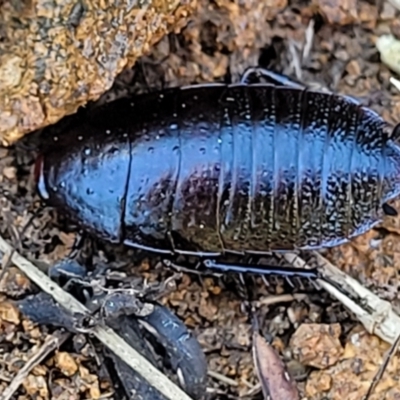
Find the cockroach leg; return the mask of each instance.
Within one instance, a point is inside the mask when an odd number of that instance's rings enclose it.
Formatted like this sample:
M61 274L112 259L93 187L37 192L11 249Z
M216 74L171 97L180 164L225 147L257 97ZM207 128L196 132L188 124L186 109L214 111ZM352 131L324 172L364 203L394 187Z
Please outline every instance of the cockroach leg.
M250 67L245 71L240 80L240 83L250 84L252 79L259 83L261 78L265 79L269 83L289 87L295 89L306 89L307 85L300 83L289 77L283 74L281 74L259 67ZM342 97L353 103L358 105L362 103L360 100L354 97L347 95L342 95Z
M160 254L174 255L173 251L171 250L163 249L159 248L155 248L136 242L130 241L132 240L125 239L124 241L123 239L123 244L129 247L136 248L136 249L148 252Z
M259 82L261 77L271 84L276 84L289 87L296 89L305 89L305 85L295 81L288 77L282 74L276 73L267 69L259 67L251 67L246 70L242 76L239 82L245 84L250 83L251 79L255 79Z
M400 123L396 125L395 125L391 133L391 134L390 138L394 141L399 141L400 137Z
M72 259L76 258L76 257L78 253L81 249L85 240L85 233L83 232L78 232L74 239L70 252L67 256L67 258Z
M261 275L288 277L286 278L295 277L304 278L313 280L320 278L319 272L315 269L307 269L284 266L265 265L251 264L242 264L220 263L210 259L206 259L202 264L208 269L223 272L227 272L246 273L244 274L251 273Z
M201 267L201 262L197 263L196 267L192 268L186 267L182 265L178 264L174 262L169 259L163 259L162 262L166 267L171 269L179 273L183 273L201 275L209 275L211 274L215 276L216 274L206 270L204 268L199 270L198 268Z
M385 215L390 216L397 216L398 214L397 210L388 204L386 203L385 202L382 206L383 210Z

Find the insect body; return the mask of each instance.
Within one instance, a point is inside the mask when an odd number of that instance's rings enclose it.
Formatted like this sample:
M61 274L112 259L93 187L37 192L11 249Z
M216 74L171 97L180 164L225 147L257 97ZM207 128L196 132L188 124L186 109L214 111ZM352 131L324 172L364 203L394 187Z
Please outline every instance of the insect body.
M236 84L197 85L121 99L95 109L84 120L69 126L40 157L36 166L39 192L48 203L62 209L89 231L109 241L166 253L191 252L211 256L232 252L263 253L279 250L310 249L341 244L373 227L383 217L383 204L400 194L400 149L391 139L387 124L374 112L347 98L293 86L279 86L267 83L248 84L244 80Z

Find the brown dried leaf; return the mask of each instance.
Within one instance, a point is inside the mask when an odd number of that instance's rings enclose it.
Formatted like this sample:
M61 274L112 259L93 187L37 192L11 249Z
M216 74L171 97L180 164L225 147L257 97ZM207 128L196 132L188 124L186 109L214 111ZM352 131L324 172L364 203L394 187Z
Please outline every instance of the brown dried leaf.
M273 348L273 347L268 344L263 337L256 332L253 333L253 358L259 380L260 380L263 393L265 399L278 400L298 400L300 397L295 383L290 377L288 373L285 369L285 366Z

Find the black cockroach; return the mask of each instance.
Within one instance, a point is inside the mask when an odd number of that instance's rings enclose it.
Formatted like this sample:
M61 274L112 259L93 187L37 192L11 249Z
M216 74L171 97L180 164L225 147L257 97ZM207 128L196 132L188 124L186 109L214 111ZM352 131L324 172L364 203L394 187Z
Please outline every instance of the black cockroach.
M214 260L225 254L260 254L278 251L317 249L342 244L367 231L380 222L384 214L396 212L386 203L400 194L400 148L394 140L400 128L391 129L379 115L351 98L309 89L267 70L252 68L245 73L239 83L195 85L120 99L94 109L79 123L73 123L59 135L53 137L53 142L40 156L36 164L36 176L39 194L50 204L62 210L85 229L106 240L163 254L193 254L205 258L207 267L217 269L269 273L268 268L224 264ZM253 76L265 77L270 82L249 83ZM294 271L274 269L275 273L290 274Z

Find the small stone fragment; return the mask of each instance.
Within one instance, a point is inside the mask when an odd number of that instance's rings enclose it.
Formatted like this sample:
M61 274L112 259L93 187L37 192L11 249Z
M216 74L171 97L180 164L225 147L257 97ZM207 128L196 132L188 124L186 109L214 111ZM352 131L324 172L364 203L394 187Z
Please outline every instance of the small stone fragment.
M90 394L90 398L97 399L99 399L101 397L101 393L99 388L98 385L92 385L90 388L89 392Z
M356 60L352 60L347 64L346 68L346 72L351 75L355 77L359 77L361 73L361 70L359 62Z
M20 314L18 308L11 303L9 302L0 302L0 320L12 323L12 324L17 325L20 323Z
M45 399L49 398L49 394L45 377L41 376L34 376L33 374L29 374L22 383L23 386L30 398L41 398Z
M398 40L400 40L400 20L398 19L394 19L390 25L391 32L394 37Z
M11 180L15 179L16 175L16 168L11 166L3 169L3 174L7 179Z
M32 288L32 283L18 268L14 267L9 267L6 271L3 278L0 282L0 291L12 297L16 296L20 296L29 292Z
M377 21L378 15L378 9L375 4L370 4L366 2L360 2L359 5L359 20L363 25L365 28L370 29L372 30L376 28Z
M37 365L32 369L32 373L37 376L45 376L49 373L49 369L46 366L42 365Z
M325 398L335 400L356 400L363 399L378 371L381 367L390 345L384 342L377 337L366 332L362 326L358 325L349 333L345 339L346 343L344 351L336 364L323 371L313 371L307 381L305 389L305 395L307 399L314 400L319 400ZM396 399L400 398L400 388L397 377L400 375L400 358L396 353L391 360L369 399L371 400L392 399Z
M389 21L394 19L396 15L396 9L393 5L388 2L383 2L381 11L379 17L380 20L385 21Z
M319 10L327 20L329 24L348 25L356 22L359 18L357 8L357 0L314 0L314 4L316 4Z
M79 367L79 375L81 380L82 386L82 391L87 391L89 395L90 398L98 399L101 396L99 388L99 384L98 377L95 375L90 373L88 369L81 365Z
M325 325L323 324L302 324L293 335L290 342L293 354L303 365L323 369L335 364L343 353L343 349L339 340L339 337L341 333L341 328L340 324Z
M65 352L58 352L55 357L56 365L61 371L64 375L69 377L73 375L77 372L78 369L78 365L70 354Z
M327 391L331 388L332 384L332 379L330 375L326 373L320 371L316 372L313 371L308 378L306 386L306 391L307 395L313 398Z
M200 298L199 311L199 315L202 315L201 316L209 321L213 321L214 320L217 313L217 309L216 307L209 298L202 297Z

